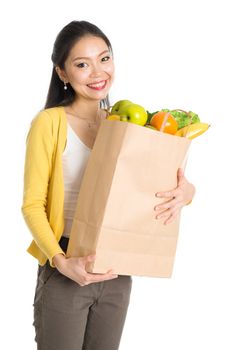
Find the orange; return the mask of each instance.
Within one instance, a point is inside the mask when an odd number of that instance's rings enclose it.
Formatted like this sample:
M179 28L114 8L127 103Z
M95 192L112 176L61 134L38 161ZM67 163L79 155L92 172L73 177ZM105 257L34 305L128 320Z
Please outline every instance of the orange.
M120 120L120 116L118 115L110 115L105 119L112 120Z
M163 111L159 111L153 115L150 121L150 125L154 126L159 132L160 130L162 125L166 114L168 114L168 116L167 121L163 130L162 131L166 133L173 134L175 134L178 128L178 125L176 121L172 115L167 112Z

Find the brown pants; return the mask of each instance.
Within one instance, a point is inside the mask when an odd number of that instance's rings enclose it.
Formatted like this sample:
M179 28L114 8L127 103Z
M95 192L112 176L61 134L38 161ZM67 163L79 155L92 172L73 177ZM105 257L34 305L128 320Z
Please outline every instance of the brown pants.
M37 350L118 350L125 321L130 298L132 283L132 278L129 276L119 276L115 279L103 282L93 283L83 287L60 273L47 262L44 266L39 266L36 290L34 301L34 323L36 334ZM59 242L65 251L66 249L67 241L63 239Z

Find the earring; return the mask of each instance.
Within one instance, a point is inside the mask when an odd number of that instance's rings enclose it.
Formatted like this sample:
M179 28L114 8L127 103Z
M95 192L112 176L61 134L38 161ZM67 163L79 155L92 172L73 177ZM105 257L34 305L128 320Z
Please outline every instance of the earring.
M64 84L64 90L67 90L67 86L65 81Z

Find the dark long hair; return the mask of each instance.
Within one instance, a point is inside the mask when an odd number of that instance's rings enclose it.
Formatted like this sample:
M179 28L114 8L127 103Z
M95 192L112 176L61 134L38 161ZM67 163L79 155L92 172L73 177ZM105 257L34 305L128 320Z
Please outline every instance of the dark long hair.
M75 99L75 91L69 83L67 85L67 90L64 90L64 84L60 79L55 69L56 65L60 67L60 69L64 69L65 62L68 56L70 51L74 45L82 38L87 35L92 35L103 39L107 45L111 53L113 54L112 46L109 40L103 32L95 25L86 21L73 21L68 24L61 30L57 36L54 44L53 51L51 58L53 63L52 75L48 92L45 107L43 108L48 108L60 106L65 106L71 104ZM110 104L108 96L100 102L101 108L108 108Z

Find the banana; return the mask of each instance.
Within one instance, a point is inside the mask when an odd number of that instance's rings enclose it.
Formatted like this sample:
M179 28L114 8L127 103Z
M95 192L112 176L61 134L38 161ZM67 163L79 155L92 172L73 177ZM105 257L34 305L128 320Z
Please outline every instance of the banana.
M205 123L198 122L182 128L178 130L175 134L177 136L185 137L189 139L193 139L207 131L210 126L209 124Z

